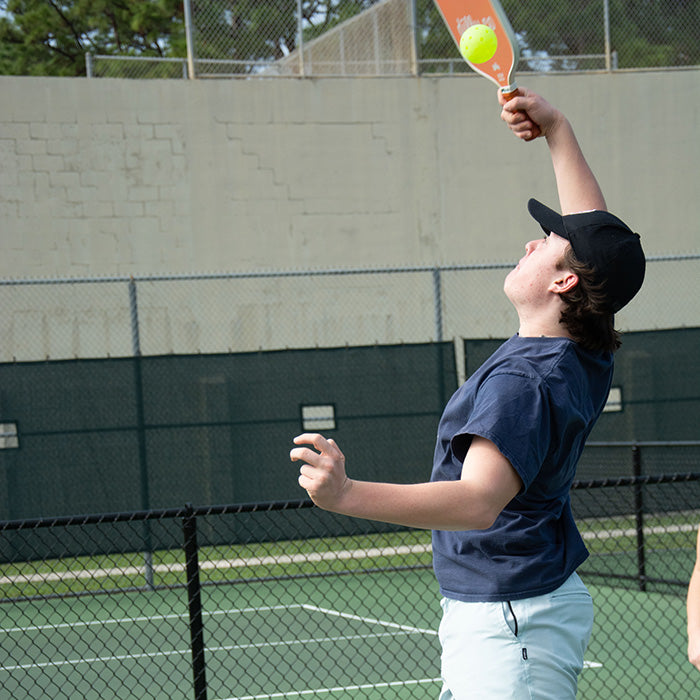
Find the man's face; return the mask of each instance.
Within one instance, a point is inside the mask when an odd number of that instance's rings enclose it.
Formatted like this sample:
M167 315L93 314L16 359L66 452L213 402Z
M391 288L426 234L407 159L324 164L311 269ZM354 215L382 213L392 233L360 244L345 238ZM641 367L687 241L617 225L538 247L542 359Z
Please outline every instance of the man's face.
M513 304L517 307L523 304L528 305L540 305L547 301L549 294L554 291L554 283L562 278L564 272L558 266L570 244L567 240L556 234L552 233L526 243L526 252L517 265L507 276L504 285L504 291Z

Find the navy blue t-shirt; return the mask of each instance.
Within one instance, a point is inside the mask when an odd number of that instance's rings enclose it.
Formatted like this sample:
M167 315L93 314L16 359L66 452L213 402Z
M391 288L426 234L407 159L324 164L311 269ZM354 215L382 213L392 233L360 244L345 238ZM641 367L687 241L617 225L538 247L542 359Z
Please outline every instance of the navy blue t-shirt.
M472 436L477 435L492 441L516 470L525 486L507 506L488 530L433 531L433 563L442 596L468 602L514 600L544 594L558 588L589 555L572 517L569 491L584 444L608 397L613 371L613 353L587 351L568 338L529 338L516 335L504 343L455 393L446 406L439 426L431 481L459 479Z

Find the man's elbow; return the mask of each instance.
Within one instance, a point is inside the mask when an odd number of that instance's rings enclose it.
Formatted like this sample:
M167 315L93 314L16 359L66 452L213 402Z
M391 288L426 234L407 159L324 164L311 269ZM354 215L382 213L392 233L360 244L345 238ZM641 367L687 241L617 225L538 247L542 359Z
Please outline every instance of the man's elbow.
M502 509L499 507L490 507L483 503L479 507L470 509L452 529L459 530L476 530L480 531L489 529L494 525Z
M501 512L500 508L493 507L481 509L476 519L477 523L473 529L480 530L487 530L493 526Z

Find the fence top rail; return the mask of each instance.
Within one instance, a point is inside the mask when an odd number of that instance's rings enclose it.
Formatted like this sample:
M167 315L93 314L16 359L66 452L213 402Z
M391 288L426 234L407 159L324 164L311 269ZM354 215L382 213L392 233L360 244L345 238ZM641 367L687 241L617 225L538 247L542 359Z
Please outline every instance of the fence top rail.
M696 447L700 446L700 440L682 440L678 441L592 441L586 442L586 447L675 447Z
M163 62L182 63L187 61L187 57L174 57L152 56L139 55L119 54L118 55L112 54L92 54L90 51L85 54L92 59L124 61L157 62Z
M700 473L696 472L684 473L661 475L649 475L622 477L615 477L591 480L577 480L573 482L571 490L579 490L633 486L638 485L653 485L675 483L682 483L700 481Z
M299 510L314 507L313 502L309 499L301 500L203 506L194 506L188 505L176 508L133 511L56 516L0 521L0 532L12 530L22 530L57 527L90 525L153 520L175 519L189 517L201 517L211 515L223 515L291 510Z
M40 285L57 284L144 282L153 281L179 281L291 277L327 276L424 272L474 270L507 269L513 266L514 262L472 264L405 266L311 269L285 270L258 270L234 272L161 274L124 276L108 276L77 278L13 278L0 279L0 286Z
M309 509L315 507L314 503L308 499L294 501L279 501L243 504L229 504L194 507L190 505L178 508L94 514L74 515L0 521L0 532L45 528L129 522L223 515ZM613 477L593 480L575 480L572 485L572 490L678 483L700 481L700 472L690 472L673 474ZM656 444L671 444L675 445L680 443L652 443Z
M158 274L85 277L25 278L0 278L0 286L68 284L95 283L124 283L133 282L206 280L266 278L277 277L302 277L410 273L467 271L482 270L509 269L515 265L515 261L496 262L402 266L331 268L279 270L265 269L235 272ZM661 262L695 261L700 259L700 253L649 256L645 259L650 263Z

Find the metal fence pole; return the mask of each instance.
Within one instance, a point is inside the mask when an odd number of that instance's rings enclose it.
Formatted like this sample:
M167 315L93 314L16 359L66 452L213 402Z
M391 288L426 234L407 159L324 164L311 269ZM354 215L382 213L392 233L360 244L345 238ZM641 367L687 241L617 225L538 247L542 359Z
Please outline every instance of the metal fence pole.
M86 75L87 78L93 78L93 58L91 53L87 52L85 55Z
M194 34L192 24L191 0L184 0L184 15L186 39L187 63L187 73L189 79L195 79L195 72L194 57L195 53L194 44Z
M418 49L417 24L417 13L416 0L410 0L410 9L411 25L410 29L411 33L411 74L415 76L419 75Z
M606 69L609 73L612 67L611 52L610 29L610 23L609 0L604 0L604 23L605 63Z
M143 388L137 294L136 283L133 277L129 280L129 294L132 340L132 351L134 363L134 375L136 410L137 430L139 457L141 504L142 509L146 510L150 509L150 501L148 475L143 400ZM144 569L146 585L149 590L154 590L154 577L152 553L153 548L152 543L150 522L144 519L143 524L144 554Z
M303 32L303 23L302 0L297 0L297 48L299 59L299 71L300 77L305 77L304 53Z
M645 542L644 531L644 515L643 484L641 483L642 467L640 446L634 445L632 448L633 474L635 478L634 489L635 526L636 532L637 556L637 572L640 591L645 592L646 588Z
M432 274L433 280L434 306L435 334L435 341L440 343L443 339L443 328L442 305L441 272L439 268L435 267Z
M186 514L183 518L183 532L187 581L188 601L194 693L195 700L207 700L207 688L203 621L201 599L201 588L199 574L197 534L197 523L191 503L186 505Z

